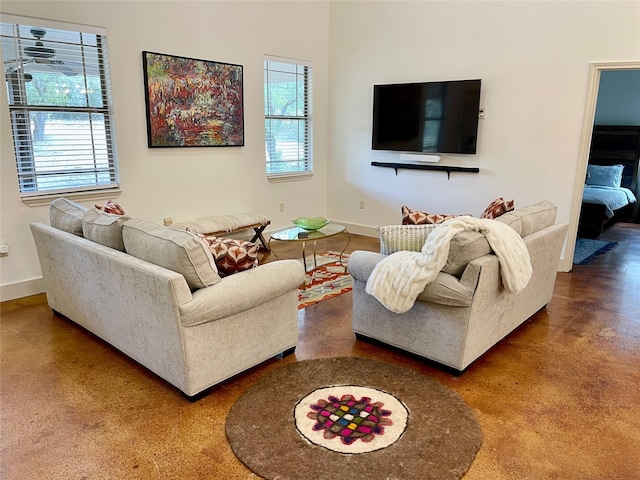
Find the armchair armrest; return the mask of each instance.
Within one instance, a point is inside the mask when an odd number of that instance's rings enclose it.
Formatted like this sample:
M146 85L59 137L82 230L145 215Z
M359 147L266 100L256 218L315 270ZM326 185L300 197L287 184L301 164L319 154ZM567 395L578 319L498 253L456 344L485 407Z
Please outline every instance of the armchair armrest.
M292 291L297 291L298 286L305 282L305 275L304 268L298 260L280 260L259 266L255 268L224 277L221 282L198 290L193 293L193 299L189 302L180 306L181 321L183 326L193 326L233 315L261 304Z
M360 251L358 250L351 253L348 262L348 268L350 273L355 279L365 283L368 279L378 262L379 262L387 256L376 252L366 251Z

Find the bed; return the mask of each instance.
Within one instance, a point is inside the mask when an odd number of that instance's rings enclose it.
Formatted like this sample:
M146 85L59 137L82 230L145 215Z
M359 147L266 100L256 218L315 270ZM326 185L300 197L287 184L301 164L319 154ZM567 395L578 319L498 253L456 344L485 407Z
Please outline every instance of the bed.
M595 126L593 132L591 150L583 195L579 226L579 237L596 238L605 228L620 220L632 218L637 210L638 166L640 155L640 126Z

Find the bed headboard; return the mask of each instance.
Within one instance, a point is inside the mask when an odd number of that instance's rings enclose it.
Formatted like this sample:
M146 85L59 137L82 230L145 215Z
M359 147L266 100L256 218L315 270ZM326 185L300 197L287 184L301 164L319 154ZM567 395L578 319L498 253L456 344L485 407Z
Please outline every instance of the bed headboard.
M589 158L589 163L596 165L615 165L620 164L624 165L622 181L622 186L635 191L638 181L638 165L640 157L640 126L610 126L596 125L593 129L590 153Z

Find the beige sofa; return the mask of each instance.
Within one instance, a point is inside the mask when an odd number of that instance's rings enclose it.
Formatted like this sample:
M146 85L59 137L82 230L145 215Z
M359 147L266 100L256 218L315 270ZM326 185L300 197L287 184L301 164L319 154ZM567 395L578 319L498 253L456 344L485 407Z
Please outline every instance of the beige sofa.
M188 397L193 397L219 382L277 355L292 352L297 343L297 287L304 282L304 270L300 262L293 260L276 261L221 278L205 242L186 232L123 216L101 214L60 198L51 208L51 225L32 223L31 228L39 256L49 307L95 334L182 391Z
M434 281L426 286L411 309L402 315L388 310L374 297L365 292L366 282L375 266L385 255L373 252L356 251L349 257L349 269L354 279L353 300L353 330L358 338L375 340L421 356L443 365L458 373L464 371L470 364L549 302L552 295L561 252L567 229L567 224L555 224L556 208L551 202L546 201L506 213L495 220L511 225L522 237L529 253L533 269L532 277L526 287L518 294L509 293L502 285L499 262L483 235L477 232L463 232L454 237L451 243L447 263ZM406 237L411 228L418 239L414 249L419 250L428 234L427 226L397 226L396 238L403 239L401 248L384 243L394 240L381 237L381 250L388 253L401 249L408 249Z

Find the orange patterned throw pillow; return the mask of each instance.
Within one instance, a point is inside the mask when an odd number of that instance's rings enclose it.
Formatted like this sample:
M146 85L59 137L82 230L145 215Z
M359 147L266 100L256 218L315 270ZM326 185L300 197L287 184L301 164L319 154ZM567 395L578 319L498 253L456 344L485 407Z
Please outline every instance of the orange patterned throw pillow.
M220 275L225 276L253 268L258 266L258 254L259 246L254 243L235 239L197 234L206 241L213 256Z
M437 224L456 217L460 215L450 215L430 214L425 212L415 211L412 210L406 206L402 206L401 210L402 212L402 225L414 225Z
M125 215L124 211L120 205L114 201L110 200L104 206L100 206L96 204L94 207L106 213L117 215Z
M492 201L489 205L484 211L479 218L486 219L494 219L500 216L509 211L514 210L514 200L506 201L501 197Z

